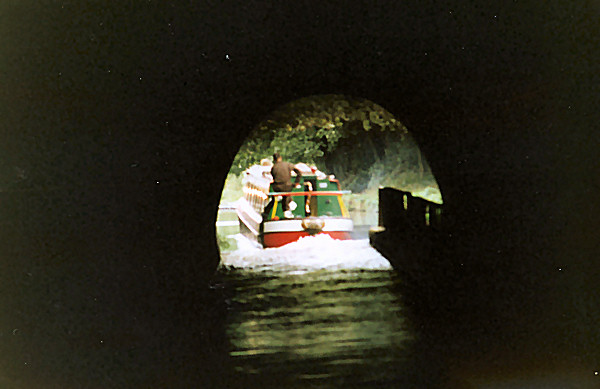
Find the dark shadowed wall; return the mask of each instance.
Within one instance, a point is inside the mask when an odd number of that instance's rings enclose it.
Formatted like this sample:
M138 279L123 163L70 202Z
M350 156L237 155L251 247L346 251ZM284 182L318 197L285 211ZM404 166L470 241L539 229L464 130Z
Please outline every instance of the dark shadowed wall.
M497 266L512 267L516 282L525 279L571 295L557 310L568 310L579 296L587 296L585 312L570 310L580 337L589 335L589 324L580 318L598 317L593 305L597 280L598 183L597 139L599 10L594 2L451 2L415 1L375 3L353 1L338 5L323 1L276 5L225 2L141 1L126 5L96 5L89 2L14 1L0 5L0 371L1 381L26 387L32 382L53 382L62 387L94 382L97 386L146 387L149 382L217 382L209 366L223 354L212 345L219 344L219 292L206 286L218 262L214 221L225 175L243 138L268 112L294 99L315 94L339 93L370 99L390 111L410 129L427 158L441 188L455 239L450 257L474 266L464 279L482 279ZM514 305L508 294L490 292L493 303L503 308ZM533 290L528 304L546 299L542 290Z

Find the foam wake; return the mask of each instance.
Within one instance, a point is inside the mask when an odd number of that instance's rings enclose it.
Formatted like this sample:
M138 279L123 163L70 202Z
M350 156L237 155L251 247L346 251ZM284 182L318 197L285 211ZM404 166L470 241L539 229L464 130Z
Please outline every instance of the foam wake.
M271 248L263 249L257 243L247 239L241 233L230 237L237 241L237 250L221 254L220 269L241 269L252 271L299 272L305 272L325 269L330 270L390 270L391 266L388 261L369 245L368 239L358 240L348 240L342 241L333 239L327 235L320 235L301 238L300 240L278 248Z

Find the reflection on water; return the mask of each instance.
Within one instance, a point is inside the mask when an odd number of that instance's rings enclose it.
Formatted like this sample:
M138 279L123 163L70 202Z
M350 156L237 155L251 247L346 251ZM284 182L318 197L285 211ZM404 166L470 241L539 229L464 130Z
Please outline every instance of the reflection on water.
M337 387L467 388L598 388L598 360L569 352L569 333L554 331L554 315L541 316L540 311L527 315L506 313L504 322L494 320L495 307L488 294L464 295L464 284L483 275L478 272L467 273L458 285L445 283L443 267L433 267L408 284L393 271L386 259L370 246L368 240L335 241L326 236L308 237L280 248L263 249L239 235L236 226L220 227L220 241L230 242L226 247L221 246L221 262L215 284L223 293L225 340L226 383L217 387L274 388ZM431 277L441 281L441 286L431 281ZM589 349L597 345L591 338Z
M245 383L256 381L262 385L309 387L313 385L364 384L389 382L397 372L398 365L404 357L410 337L401 314L401 306L393 289L396 278L387 261L368 245L368 241L335 241L326 236L304 238L298 242L276 249L257 249L237 237L240 249L222 255L221 280L230 291L229 307L226 330L230 346L230 354L237 381Z

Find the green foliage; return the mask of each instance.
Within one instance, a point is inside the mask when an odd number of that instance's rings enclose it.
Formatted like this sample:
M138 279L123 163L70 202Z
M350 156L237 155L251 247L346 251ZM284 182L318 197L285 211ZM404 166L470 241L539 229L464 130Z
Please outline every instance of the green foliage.
M323 163L326 154L334 151L341 139L374 129L407 133L406 129L388 112L381 107L367 100L351 98L339 95L325 95L304 98L290 103L275 111L255 128L239 151L232 166L231 173L238 173L276 152L281 153L287 161L315 164Z
M230 175L237 175L253 164L257 164L264 158L270 158L274 152L278 152L288 161L295 163L302 162L316 165L328 173L334 173L340 180L344 188L359 192L385 185L411 191L422 192L428 187L439 193L436 183L418 147L408 133L407 129L386 110L371 101L339 95L322 95L304 98L292 102L273 112L255 128L237 154L230 170Z
M220 251L230 251L231 247L230 239L223 235L219 234L217 234L217 244L219 248Z
M223 204L228 203L232 203L236 201L240 198L243 189L242 182L242 174L235 174L230 172L227 177L224 186L221 196L220 202Z

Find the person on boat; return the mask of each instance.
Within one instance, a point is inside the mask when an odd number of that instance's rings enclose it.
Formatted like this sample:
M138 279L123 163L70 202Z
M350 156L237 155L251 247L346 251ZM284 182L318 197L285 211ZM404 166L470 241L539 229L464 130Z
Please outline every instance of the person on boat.
M300 179L302 176L301 172L292 164L283 160L282 156L276 152L273 156L273 165L271 169L271 174L273 178L273 190L277 192L290 192L295 187L299 187ZM293 218L292 212L289 209L291 198L290 196L283 196L282 205L282 209L286 218ZM291 181L291 173L293 170L296 174L296 179L293 185Z

